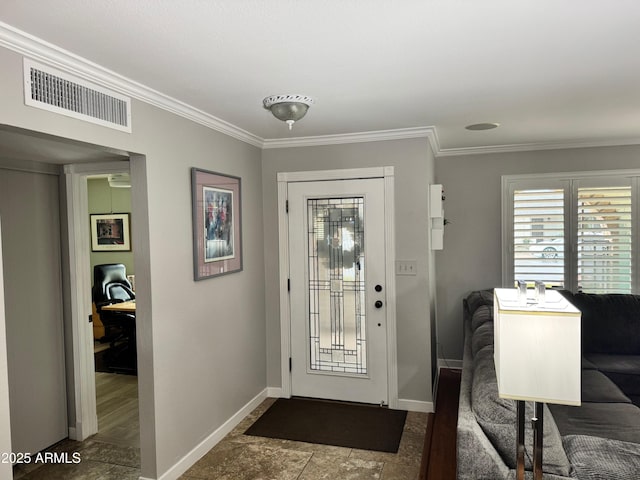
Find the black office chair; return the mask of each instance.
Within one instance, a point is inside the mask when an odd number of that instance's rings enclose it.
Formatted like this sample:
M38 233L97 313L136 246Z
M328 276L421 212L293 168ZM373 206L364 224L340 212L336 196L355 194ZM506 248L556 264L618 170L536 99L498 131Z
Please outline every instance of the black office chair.
M94 273L93 300L96 305L96 309L105 328L105 336L103 341L111 342L107 357L107 367L111 370L126 373L135 373L137 369L135 329L135 314L102 310L105 305L133 300L136 297L126 276L126 267L122 264L103 264L94 266Z

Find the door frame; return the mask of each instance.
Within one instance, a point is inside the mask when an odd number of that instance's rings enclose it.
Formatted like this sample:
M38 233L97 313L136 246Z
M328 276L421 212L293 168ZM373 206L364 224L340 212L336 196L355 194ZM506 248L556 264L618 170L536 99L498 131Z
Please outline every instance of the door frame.
M290 398L292 392L290 367L291 349L291 332L290 299L288 288L290 257L288 237L289 223L287 212L287 187L289 182L348 180L378 178L384 179L385 207L385 280L387 293L386 316L388 407L394 409L398 409L398 379L396 316L395 255L395 217L394 166L336 170L290 172L277 172L278 192L279 273L281 350L281 397Z
M87 176L115 173L126 173L130 171L129 161L113 161L115 162L71 164L64 166L64 178L66 193L66 209L67 222L70 295L70 309L72 330L74 391L67 394L74 396L75 416L75 425L69 427L69 438L81 441L98 432L95 377L95 362L93 348L93 324L87 321L92 312L91 305L91 288L92 280L90 268L90 230L86 227L89 216Z

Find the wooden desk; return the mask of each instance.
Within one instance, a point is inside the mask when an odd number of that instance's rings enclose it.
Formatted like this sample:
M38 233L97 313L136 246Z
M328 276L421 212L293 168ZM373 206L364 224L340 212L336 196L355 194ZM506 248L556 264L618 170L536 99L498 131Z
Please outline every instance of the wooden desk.
M134 300L130 301L110 304L102 307L103 313L108 312L119 313L118 317L127 317L117 325L121 330L120 336L116 337L118 341L112 340L110 351L112 354L107 365L108 371L137 374L136 333L135 322L136 302Z
M116 303L103 306L101 310L108 311L119 312L130 313L134 313L135 315L136 309L136 305L135 300L131 300L131 301Z

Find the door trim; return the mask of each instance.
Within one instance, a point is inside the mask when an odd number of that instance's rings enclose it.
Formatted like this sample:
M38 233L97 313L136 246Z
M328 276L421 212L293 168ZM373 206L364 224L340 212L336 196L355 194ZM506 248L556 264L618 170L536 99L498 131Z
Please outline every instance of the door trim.
M87 177L91 175L129 172L129 161L119 161L115 162L74 164L64 166L66 196L69 271L73 356L74 392L67 392L75 397L75 425L69 427L69 438L81 441L98 432L98 425L96 401L95 372L93 345L93 331L92 324L88 322L88 317L91 313L91 288L92 280L90 268L90 245L89 230L86 226L89 219Z
M342 180L374 178L383 178L385 195L385 251L386 289L388 294L386 310L388 403L389 408L398 409L398 381L396 315L395 261L395 219L394 196L394 166L355 169L294 172L281 172L277 173L278 191L279 274L281 351L281 374L282 396L286 398L291 397L291 376L289 368L289 360L291 356L291 344L290 331L291 323L288 287L289 267L288 217L286 212L287 192L287 183L292 182Z

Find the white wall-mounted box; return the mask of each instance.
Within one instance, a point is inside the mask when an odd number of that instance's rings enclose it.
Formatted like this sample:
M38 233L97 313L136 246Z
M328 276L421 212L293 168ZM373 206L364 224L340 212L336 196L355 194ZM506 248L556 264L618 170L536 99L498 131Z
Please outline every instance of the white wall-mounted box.
M429 210L431 218L443 217L443 186L440 184L434 184L430 186L430 199Z
M442 250L444 246L444 212L443 203L444 199L443 192L443 186L440 184L430 185L430 201L429 205L430 227L431 249L434 250Z

